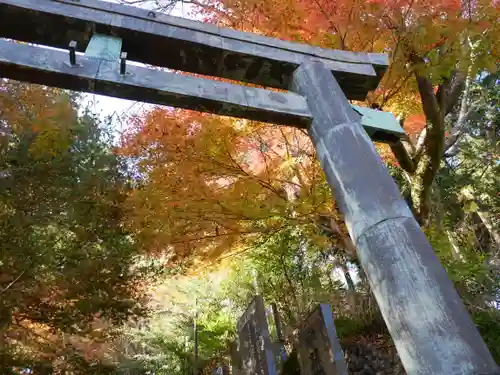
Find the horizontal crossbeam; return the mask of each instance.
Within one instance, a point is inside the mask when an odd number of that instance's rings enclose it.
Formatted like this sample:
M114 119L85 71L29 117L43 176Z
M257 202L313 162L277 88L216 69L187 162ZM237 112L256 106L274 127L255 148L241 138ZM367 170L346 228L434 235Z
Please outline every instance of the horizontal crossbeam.
M76 56L76 66L71 66L68 52L14 42L0 39L0 77L68 89L182 108L197 110L205 112L304 128L308 127L312 119L306 100L300 95L290 92L278 92L265 89L244 86L131 65L126 66L126 74L120 74L120 61L101 60L81 55ZM353 106L362 116L362 125L374 141L388 142L405 135L392 114Z
M133 7L96 0L0 0L0 37L66 49L70 40L77 40L80 51L84 51L94 32L119 37L123 40L123 51L127 52L130 60L167 68L211 76L215 76L277 88L288 89L292 73L301 63L312 58L322 60L333 73L349 99L363 100L368 92L375 89L388 65L387 54L362 53L325 49L242 32Z
M120 62L102 60L76 55L76 67L70 64L67 52L13 42L14 41L0 40L0 77L63 88L152 103L254 120L301 127L307 127L311 120L306 100L300 95L289 92L277 92L264 89L243 86L131 65L127 66L125 75L120 74Z

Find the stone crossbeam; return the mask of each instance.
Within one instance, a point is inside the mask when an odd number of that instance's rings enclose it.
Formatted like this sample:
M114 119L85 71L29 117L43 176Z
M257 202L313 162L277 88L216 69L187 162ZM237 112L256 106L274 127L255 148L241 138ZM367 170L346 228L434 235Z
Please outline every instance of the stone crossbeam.
M119 37L123 40L123 51L127 52L130 60L167 68L284 89L288 89L292 74L299 65L312 58L322 61L332 71L347 97L353 100L364 100L368 92L376 88L388 65L387 55L375 53L360 53L327 49L271 38L171 16L134 7L96 0L0 0L0 37L66 49L70 40L76 41L80 52L84 51L94 33L99 33Z
M75 55L76 65L72 66L68 52L6 40L0 40L0 78L7 78L50 86L169 106L277 124L306 128L310 125L312 119L306 99L300 95L289 91L281 92L229 83L128 64L125 74L121 74L121 62L117 59L99 59L95 57L93 48L88 48L85 55ZM405 135L392 114L353 106L363 117L362 124L373 141L390 142ZM382 116L381 121L373 118L373 116Z
M81 55L76 56L77 65L72 66L69 61L68 52L61 51L4 40L0 40L0 77L63 88L152 103L254 120L301 127L307 127L312 118L306 101L302 96L291 92L279 92L227 83L132 65L128 65L125 75L120 74L120 62L95 59Z

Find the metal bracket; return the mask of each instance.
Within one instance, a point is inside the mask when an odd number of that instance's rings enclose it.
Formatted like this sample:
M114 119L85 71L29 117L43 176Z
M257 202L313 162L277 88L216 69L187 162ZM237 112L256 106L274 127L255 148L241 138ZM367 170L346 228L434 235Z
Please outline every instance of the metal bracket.
M125 75L126 73L126 66L127 52L122 52L120 56L120 73L121 75Z
M71 41L69 44L69 61L71 66L77 66L76 59L76 54L77 42L75 41Z

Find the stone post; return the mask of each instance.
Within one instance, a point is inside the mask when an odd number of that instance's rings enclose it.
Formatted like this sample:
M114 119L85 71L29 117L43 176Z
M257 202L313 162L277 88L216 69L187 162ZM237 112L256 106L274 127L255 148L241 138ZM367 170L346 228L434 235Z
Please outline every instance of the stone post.
M336 80L322 61L310 61L301 65L294 73L291 89L306 97L313 116L312 124L308 130L327 178L342 212L351 237L357 249L357 253L406 371L410 375L451 375L494 374L498 368L430 244L416 221L370 139L360 124L360 115L353 110Z

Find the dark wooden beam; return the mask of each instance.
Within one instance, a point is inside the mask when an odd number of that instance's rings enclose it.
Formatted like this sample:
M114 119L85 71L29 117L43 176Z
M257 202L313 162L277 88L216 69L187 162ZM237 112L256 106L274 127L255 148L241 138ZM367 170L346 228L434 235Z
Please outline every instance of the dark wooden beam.
M79 55L76 56L77 66L71 66L68 52L56 50L4 40L0 40L0 77L79 91L89 92L116 97L147 102L260 121L307 128L311 118L306 100L300 95L289 92L279 92L221 82L132 65L127 66L125 75L120 75L120 62L100 60Z
M85 49L92 35L96 32L120 37L123 41L123 49L131 60L153 65L211 76L215 76L272 87L286 89L289 85L293 71L306 60L315 59L323 61L332 72L349 99L363 100L368 92L375 89L388 65L387 55L330 50L237 31L128 6L95 0L0 0L0 37L62 48L66 48L70 40L76 40L81 52Z

